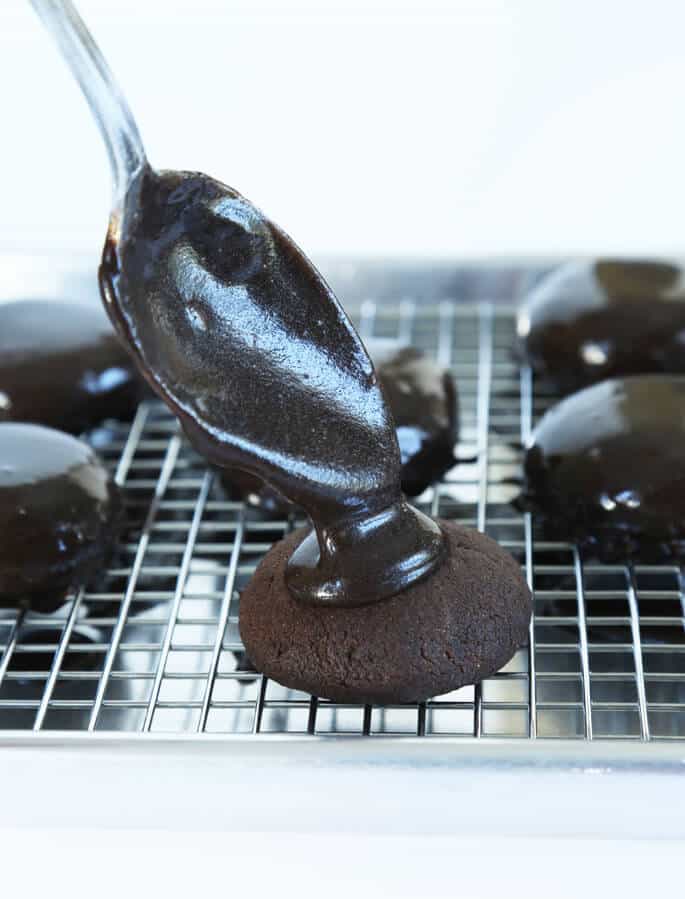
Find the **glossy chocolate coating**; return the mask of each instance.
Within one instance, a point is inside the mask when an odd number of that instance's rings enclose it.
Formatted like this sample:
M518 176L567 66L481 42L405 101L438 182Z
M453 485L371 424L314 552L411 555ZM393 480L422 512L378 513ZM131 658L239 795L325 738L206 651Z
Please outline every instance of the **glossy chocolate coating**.
M414 347L398 345L398 341L375 338L366 341L366 347L376 367L395 425L401 457L401 478L403 491L409 496L417 496L455 465L454 447L458 437L458 404L456 387L450 372L436 363L424 353Z
M454 446L458 437L458 402L456 386L450 372L433 361L423 352L391 338L372 338L365 340L365 346L375 367L394 421L401 458L401 482L403 492L409 496L417 496L455 465ZM287 501L255 478L243 473L227 471L221 480L228 489L236 488L254 502L275 513L284 513L287 509Z
M154 172L147 167L129 189L121 216L112 220L99 275L103 298L113 321L151 385L178 416L189 439L212 464L254 473L307 512L316 528L295 551L288 566L288 588L302 601L345 605L364 604L392 595L430 572L444 556L444 540L436 524L403 501L400 485L400 458L393 424L375 371L355 331L325 281L292 241L236 191L200 173Z
M0 605L25 605L40 611L51 611L60 605L67 590L80 585L105 562L112 548L120 518L120 498L103 465L90 448L70 435L40 426L26 424L0 423L0 600Z
M90 429L107 419L129 420L133 418L140 395L141 380L130 358L120 343L100 305L90 306L58 300L28 300L0 304L0 421L21 421L47 425L76 435Z
M587 552L592 552L607 561L636 557L645 560L682 557L685 543L685 377L646 375L609 380L585 389L565 399L545 414L534 432L525 460L526 498L543 516L545 532L553 539L575 538Z
M593 261L569 263L557 269L540 282L530 294L519 311L517 327L522 353L536 371L552 380L559 389L568 392L601 380L619 375L649 373L685 373L685 287L682 270L676 265L658 262L601 259Z

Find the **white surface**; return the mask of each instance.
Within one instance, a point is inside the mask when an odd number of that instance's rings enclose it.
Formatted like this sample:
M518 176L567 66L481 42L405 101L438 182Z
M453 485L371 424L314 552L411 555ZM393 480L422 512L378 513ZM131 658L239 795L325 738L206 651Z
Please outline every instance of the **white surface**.
M685 790L683 746L545 742L523 744L519 741L427 739L291 738L214 738L192 739L95 735L54 736L46 732L33 735L18 734L0 739L3 762L0 826L128 828L296 833L450 834L464 838L484 837L667 839L685 838L685 823L682 812ZM28 795L40 797L39 803L24 801Z
M6 875L5 886L15 878L22 895L45 897L165 897L229 897L239 899L308 899L368 899L444 899L598 899L643 897L677 897L682 881L682 842L597 841L580 838L566 840L476 839L445 837L386 837L368 834L325 836L314 833L295 835L252 833L226 835L210 832L53 830L37 829L30 834L17 829L0 831L4 859L11 859L14 875Z
M474 255L496 253L671 252L682 248L681 210L685 207L685 122L683 118L685 5L679 0L628 3L623 0L217 0L170 1L84 0L79 4L129 97L154 164L204 170L236 186L278 221L310 252ZM0 211L0 248L79 247L98 253L104 234L109 194L105 155L78 91L25 1L0 4L3 199Z
M2 739L0 846L33 895L134 895L184 896L218 894L266 896L485 897L518 898L677 896L682 876L683 822L682 748L578 744L577 753L560 744L540 743L523 748L490 741L408 740L285 740L260 738L258 742L207 738L193 743L160 739L116 740L103 735L89 741L41 734L32 745L24 734ZM665 763L659 770L638 764L659 755ZM511 760L505 769L496 761L505 755ZM610 754L618 760L611 765L601 760Z

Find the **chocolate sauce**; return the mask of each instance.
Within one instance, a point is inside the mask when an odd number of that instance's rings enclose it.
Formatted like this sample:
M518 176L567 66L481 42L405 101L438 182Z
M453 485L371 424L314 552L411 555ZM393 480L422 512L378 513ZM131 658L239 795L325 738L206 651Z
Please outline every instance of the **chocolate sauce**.
M564 393L616 375L651 373L685 373L685 287L682 270L677 265L656 262L601 259L596 261L570 263L559 268L544 279L531 293L519 312L517 326L522 353L538 373L547 377Z
M0 606L26 606L44 612L52 611L62 603L67 589L80 585L105 562L112 548L120 518L121 505L118 493L101 462L87 445L64 433L31 424L0 423L0 596Z
M113 216L100 270L101 291L109 314L153 388L177 414L190 441L211 463L256 475L306 511L315 529L292 554L286 576L290 591L301 601L338 605L360 605L393 595L431 572L444 556L444 539L438 525L405 502L400 487L400 456L392 420L374 369L348 318L318 272L290 239L237 192L202 174L170 172L154 173L147 165L129 188L120 216Z
M584 550L608 561L636 557L645 560L682 557L685 549L685 377L648 375L609 380L585 389L569 397L547 412L536 428L525 459L526 499L542 515L544 531L552 539L577 539Z
M431 360L427 355L414 347L397 345L396 341L380 339L366 340L366 347L376 367L395 425L401 457L401 479L403 491L409 496L417 496L455 465L454 448L458 435L458 403L455 383L449 371Z
M417 496L455 465L454 447L458 437L458 402L456 386L449 371L433 361L423 352L392 338L373 338L365 340L365 347L375 367L394 421L401 459L401 484L403 492L410 497ZM252 476L239 472L226 471L221 479L224 487L275 514L286 514L288 505L284 498Z
M0 304L0 421L21 421L41 424L78 434L95 427L107 419L131 420L140 396L141 381L130 358L118 340L100 305L89 306L56 300L29 300Z

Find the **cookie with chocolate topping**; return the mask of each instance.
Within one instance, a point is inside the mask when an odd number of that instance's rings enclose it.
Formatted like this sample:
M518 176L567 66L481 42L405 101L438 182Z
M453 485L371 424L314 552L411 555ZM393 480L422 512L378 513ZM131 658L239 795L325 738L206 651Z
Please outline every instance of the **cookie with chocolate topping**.
M559 390L566 393L610 377L647 373L685 373L685 284L681 267L675 263L641 260L598 259L565 264L544 277L528 295L518 313L517 326L520 354L538 374L550 380Z
M536 511L545 533L551 539L576 539L585 552L609 561L637 558L647 561L682 557L685 550L685 376L647 375L608 380L571 395L549 410L537 425L525 457L525 503Z
M100 305L93 305L56 300L24 300L0 304L0 421L28 422L48 426L77 435L99 425L107 419L126 421L132 420L142 393L142 382L131 359L117 338Z
M288 558L305 534L297 531L271 548L240 598L240 634L253 667L282 684L339 702L389 704L421 701L479 681L499 670L526 641L531 612L531 597L519 564L492 539L452 522L441 522L447 549L445 562L432 576L387 601L354 608L321 608L296 602L283 579Z
M52 611L61 605L68 590L82 585L109 559L121 520L121 503L118 489L112 482L105 468L90 447L71 436L55 430L28 424L0 423L0 606L23 606L44 612Z

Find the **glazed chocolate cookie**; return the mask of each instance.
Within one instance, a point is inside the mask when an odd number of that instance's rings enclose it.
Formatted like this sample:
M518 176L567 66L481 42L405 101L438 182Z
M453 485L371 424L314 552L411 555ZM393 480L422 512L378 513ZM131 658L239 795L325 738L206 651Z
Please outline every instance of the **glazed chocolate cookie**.
M628 374L685 372L685 287L682 268L674 264L658 262L601 259L569 263L553 271L534 288L519 311L517 325L521 354L539 374L548 378L563 392L569 392L609 377Z
M287 560L306 533L300 529L270 549L240 598L240 630L245 649L257 669L281 684L335 701L384 704L421 701L482 680L502 667L526 641L532 607L531 596L518 564L490 538L451 522L440 523L446 537L447 558L434 574L387 601L353 608L311 606L294 600L283 579Z
M547 412L536 428L525 458L525 489L523 502L536 510L546 536L552 540L574 538L586 554L592 553L609 562L635 556L645 561L682 557L685 549L685 377L646 375L605 381L570 396Z
M458 436L458 403L456 386L450 372L415 347L398 345L397 341L367 340L367 346L382 384L395 424L402 464L401 475L402 489L407 496L417 496L431 484L438 480L455 464L454 449Z
M101 306L70 303L58 300L28 300L0 304L0 421L20 421L46 425L77 435L109 419L126 421L133 418L142 390L142 382L132 361L116 336Z
M88 446L69 435L36 425L0 423L0 606L24 605L42 612L52 611L61 604L68 589L80 585L107 560L113 545L120 519L121 504L118 491L101 462Z
M410 497L417 496L455 465L454 447L458 437L458 396L454 379L448 370L417 349L394 339L372 338L364 342L375 366L394 420L401 457L401 480L403 492ZM276 514L287 514L288 501L254 476L234 470L221 472L222 483L232 496L246 498L254 504Z

